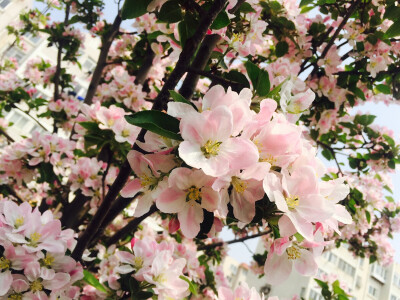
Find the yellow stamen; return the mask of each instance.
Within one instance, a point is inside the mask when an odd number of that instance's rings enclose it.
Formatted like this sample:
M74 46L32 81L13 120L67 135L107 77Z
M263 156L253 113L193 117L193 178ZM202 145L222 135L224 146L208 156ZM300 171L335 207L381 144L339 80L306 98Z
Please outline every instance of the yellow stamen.
M287 247L286 252L287 254L289 259L292 260L293 260L297 259L301 257L301 254L299 250L296 246L292 246L288 248Z
M122 137L129 137L130 135L130 131L126 129L123 129L121 133Z
M141 186L144 187L149 187L149 188L153 186L157 185L158 181L157 178L150 176L152 177L145 175L147 174L144 174L139 177L141 181Z
M17 229L24 224L24 217L20 217L15 220L15 224L14 225L16 229Z
M297 196L288 196L290 197L286 197L286 200L285 198L287 204L290 209L293 209L299 205L299 197Z
M12 294L8 296L8 300L22 300L22 294Z
M242 180L235 176L233 176L231 180L232 185L236 192L239 192L237 193L241 194L245 191L248 186L248 183Z
M42 261L44 265L50 267L55 260L55 258L49 254L47 253L45 258Z
M30 286L31 291L34 292L42 291L43 290L43 286L41 282L40 282L38 278L37 280L33 281Z
M167 278L165 274L163 273L161 274L160 274L154 277L153 280L160 283L165 283L167 280Z
M138 269L142 268L143 264L143 262L144 262L142 257L136 256L135 255L134 262L134 266Z
M221 142L209 140L206 143L201 149L202 152L206 158L211 158L209 157L214 156L218 155L219 149L222 142Z
M32 247L36 247L38 245L38 241L39 242L42 235L40 233L34 232L36 233L32 233L30 236L29 242L31 243L27 244Z
M9 269L11 264L10 260L6 259L5 257L1 257L0 260L0 270L4 270Z
M200 203L201 201L201 193L200 189L194 186L193 186L188 189L187 188L187 193L186 197L188 203L190 201L195 201Z

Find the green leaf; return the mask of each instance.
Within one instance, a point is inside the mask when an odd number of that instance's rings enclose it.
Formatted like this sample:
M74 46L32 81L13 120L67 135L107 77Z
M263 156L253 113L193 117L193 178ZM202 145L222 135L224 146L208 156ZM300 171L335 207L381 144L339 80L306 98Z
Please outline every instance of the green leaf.
M319 286L323 289L329 289L329 287L327 283L318 279L314 279Z
M394 203L395 203L395 202L394 198L390 196L387 196L385 197L389 202Z
M366 210L365 212L367 221L369 224L371 220L371 215L369 211Z
M270 86L269 75L267 71L263 70L261 70L261 71L258 78L257 86L256 90L258 95L263 97L267 95L270 91Z
M173 99L175 102L179 102L187 104L193 106L197 111L197 109L193 103L186 99L181 95L177 92L173 90L169 90L170 95Z
M389 136L385 134L383 134L383 136L384 138L391 147L395 147L395 141Z
M179 277L179 278L185 281L189 284L189 291L195 296L197 296L197 288L195 283L194 283L186 277L182 275L180 276Z
M258 77L260 72L260 68L251 62L249 61L248 60L245 64L246 70L249 77L252 83L255 89L258 81Z
M131 19L139 17L144 14L147 13L147 7L151 2L151 0L125 0L124 4L121 11L121 16L123 20Z
M288 43L285 41L280 41L276 46L275 52L277 57L281 57L288 53L289 47Z
M373 122L376 117L377 116L371 115L356 115L356 117L354 119L354 123L359 124L366 126L367 126L373 123Z
M385 33L384 37L387 38L392 38L400 35L400 18L398 18L388 29Z
M366 99L366 98L363 91L360 88L356 87L352 87L354 88L350 89L354 94L355 95L365 101Z
M278 95L280 91L282 86L289 78L287 78L283 81L268 93L266 97L271 98L275 99L273 98Z
M158 16L158 20L169 23L175 23L180 21L183 19L181 7L180 7L178 2L176 1L167 1L161 8L159 13Z
M314 2L312 1L314 0L301 0L300 4L299 5L300 8L302 8L302 7L307 5Z
M321 153L328 161L333 159L334 157L331 151L330 150L325 148L326 149L323 149Z
M334 294L339 295L346 295L345 291L340 287L340 284L338 280L334 281L332 285Z
M395 21L400 15L400 6L393 5L389 5L391 6L386 7L384 17L382 18L387 19L389 19L393 21Z
M364 43L362 42L356 42L356 47L358 52L360 52L364 51L365 47L364 49Z
M307 7L303 7L300 12L300 14L303 14L308 12L312 10L313 9L315 8L312 6L305 6Z
M97 123L93 122L79 122L80 125L84 128L88 130L88 131L97 132L102 131L99 128Z
M394 160L389 160L388 163L389 168L394 169L392 170L396 169L396 164Z
M145 129L165 137L176 140L183 140L179 133L179 120L165 113L158 111L148 110L150 111L141 111L129 116L125 116L126 121L131 124Z
M147 291L140 291L134 294L132 294L131 299L134 300L145 300L150 298L154 295L153 292Z
M391 88L388 86L384 84L378 84L380 85L376 85L376 90L382 93L387 94L391 94Z
M369 258L369 263L371 264L375 262L376 260L377 262L377 257L375 255L371 255Z
M245 2L240 6L239 11L241 13L251 13L256 12L253 8L248 2Z
M92 273L86 270L83 270L83 274L84 274L83 280L90 285L94 287L98 290L102 292L107 293L107 290Z
M382 187L390 193L393 194L393 192L391 188L389 186L385 185Z
M219 13L214 21L210 27L212 29L217 29L215 30L221 29L225 27L229 24L230 24L230 20L228 15L226 11L223 11Z
M243 73L240 72L235 70L232 70L228 73L224 73L223 76L227 79L232 81L237 82L243 85L243 87L248 88L250 88L250 85L246 77Z
M304 238L301 234L297 233L294 234L294 235L299 243L301 243L304 239Z
M270 90L270 84L268 72L259 68L258 66L253 63L249 61L248 60L245 64L246 69L249 77L253 85L254 90L255 90L258 95L263 97L269 94Z

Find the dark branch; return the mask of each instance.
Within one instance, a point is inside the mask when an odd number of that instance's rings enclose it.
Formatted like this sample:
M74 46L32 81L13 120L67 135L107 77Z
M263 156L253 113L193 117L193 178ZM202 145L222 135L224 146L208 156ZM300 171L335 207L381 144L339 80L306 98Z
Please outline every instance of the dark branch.
M119 12L114 21L111 27L107 33L103 36L101 49L97 63L97 64L93 73L91 81L89 85L88 91L85 98L84 103L91 104L94 96L96 92L97 88L100 83L102 77L102 73L105 66L106 66L106 62L109 51L113 41L119 32L120 25L122 21L121 16Z
M259 232L261 233L250 235L252 236L248 236L241 238L232 240L225 242L220 242L206 245L198 247L198 250L205 250L212 249L218 247L220 247L224 245L237 243L239 242L243 242L247 240L262 236L269 234L273 231L271 230L266 230L268 231Z
M155 204L154 204L147 213L140 217L138 217L129 222L128 224L117 232L109 239L104 243L107 247L118 242L120 240L126 237L127 235L132 234L136 231L140 223L145 219L151 215L158 210Z

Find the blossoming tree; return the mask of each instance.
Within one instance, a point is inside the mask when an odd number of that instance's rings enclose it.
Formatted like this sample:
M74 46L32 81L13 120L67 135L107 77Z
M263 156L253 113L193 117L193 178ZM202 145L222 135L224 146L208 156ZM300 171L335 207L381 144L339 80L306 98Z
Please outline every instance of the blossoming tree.
M34 9L21 15L19 21L9 26L9 34L16 36L12 47L23 47L25 33L46 36L49 47L57 47L57 63L35 58L28 62L23 78L16 75L17 60L3 58L0 68L0 116L4 117L11 109L18 109L38 121L52 124L53 131L36 132L15 142L8 133L14 125L1 118L0 134L5 145L0 152L0 297L18 299L264 299L263 295L243 282L236 290L231 290L219 265L226 254L226 245L261 236L267 250L256 256L253 266L268 284L283 283L292 272L314 277L318 268L315 258L327 249L344 244L356 255L384 264L392 263L394 253L387 239L400 229L399 208L391 196L390 174L400 161L399 150L391 130L374 125L374 116L354 112L354 107L368 101L394 104L400 96L400 8L396 1L362 0L250 0L127 0L118 3L118 12L111 24L102 17L103 0L62 0L43 3L44 10ZM84 45L85 30L101 41L99 57L83 102L68 91L75 81L67 66L80 63L79 51ZM347 299L348 293L335 282L318 281L324 294L333 299ZM236 240L224 241L218 236L224 226L235 232ZM53 97L46 99L35 96L38 86L52 90ZM64 20L60 22L51 19L54 9L64 10ZM327 169L317 153L337 165ZM121 26L122 20L132 20L131 31Z

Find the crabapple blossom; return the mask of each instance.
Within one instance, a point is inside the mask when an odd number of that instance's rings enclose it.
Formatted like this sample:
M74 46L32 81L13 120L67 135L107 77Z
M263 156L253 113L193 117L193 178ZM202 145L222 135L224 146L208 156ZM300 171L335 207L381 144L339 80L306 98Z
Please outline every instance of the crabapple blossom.
M213 178L204 174L201 170L193 170L186 168L176 168L170 173L168 180L168 188L161 191L156 201L156 205L162 212L171 213L177 213L181 229L184 235L189 238L194 238L198 233L200 229L200 224L203 220L203 209L212 212L218 208L220 200L220 194L212 189Z

